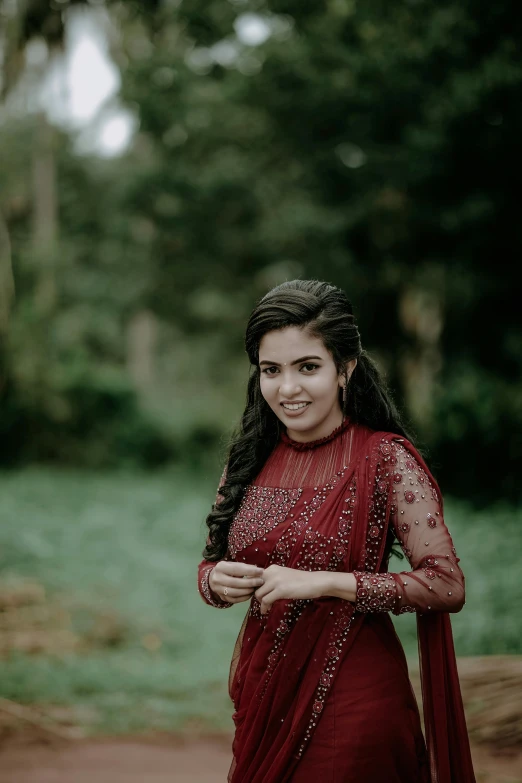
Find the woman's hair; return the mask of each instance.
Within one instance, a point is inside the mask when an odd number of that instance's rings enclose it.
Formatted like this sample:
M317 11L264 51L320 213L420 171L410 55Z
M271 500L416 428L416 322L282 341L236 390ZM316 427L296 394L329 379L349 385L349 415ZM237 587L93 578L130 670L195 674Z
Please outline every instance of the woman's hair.
M239 508L246 488L257 476L277 443L283 426L262 395L260 388L259 347L262 337L269 332L290 327L300 327L311 336L320 338L332 357L339 373L346 373L346 362L357 357L357 364L351 375L344 405L342 399L342 389L339 387L339 403L345 416L372 429L399 434L411 440L405 429L385 383L373 361L362 348L350 301L342 290L328 283L312 280L295 280L283 283L269 291L257 304L248 321L245 338L245 347L253 369L248 382L246 406L239 425L229 444L225 479L219 490L221 497L205 520L209 530L208 542L202 554L209 561L221 560L226 556L230 525Z

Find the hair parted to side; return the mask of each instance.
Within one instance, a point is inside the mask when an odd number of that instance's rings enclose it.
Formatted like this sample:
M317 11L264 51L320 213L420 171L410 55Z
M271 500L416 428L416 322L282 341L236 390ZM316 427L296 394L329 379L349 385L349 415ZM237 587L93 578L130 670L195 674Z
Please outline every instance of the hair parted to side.
M206 520L209 531L209 541L201 555L210 562L225 558L227 550L228 534L233 519L238 510L246 488L259 473L278 441L283 426L263 397L260 388L259 345L264 335L271 331L292 327L304 328L311 336L320 338L332 357L339 373L344 372L348 361L357 357L357 364L351 375L344 404L342 398L342 388L339 389L339 402L345 416L372 429L396 433L411 439L406 431L386 385L375 364L362 347L351 304L343 290L328 283L314 280L295 280L282 283L271 290L260 300L252 312L246 328L245 345L252 369L247 388L247 401L240 423L229 444L226 477L219 491L221 498L213 507Z

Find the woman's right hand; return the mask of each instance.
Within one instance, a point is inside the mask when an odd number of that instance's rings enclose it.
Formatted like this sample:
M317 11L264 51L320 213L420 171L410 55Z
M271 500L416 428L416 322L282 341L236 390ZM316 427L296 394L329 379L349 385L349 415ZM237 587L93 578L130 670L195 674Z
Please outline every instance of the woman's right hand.
M237 603L248 600L256 589L264 583L263 575L264 569L251 564L222 560L216 563L209 576L209 586L222 602ZM228 588L226 596L223 591Z

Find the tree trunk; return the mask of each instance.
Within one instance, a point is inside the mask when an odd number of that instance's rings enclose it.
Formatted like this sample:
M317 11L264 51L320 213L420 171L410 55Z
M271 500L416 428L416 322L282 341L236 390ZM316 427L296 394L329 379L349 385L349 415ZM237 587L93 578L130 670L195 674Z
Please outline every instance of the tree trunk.
M134 315L127 326L127 367L130 376L138 393L144 396L150 395L155 381L154 361L157 338L157 321L155 315L150 310L141 310Z
M407 287L402 293L399 299L399 315L404 331L414 338L410 351L402 358L400 367L407 406L413 418L425 431L429 430L432 423L435 383L442 366L442 358L439 341L443 326L443 313L441 297L435 287L425 288Z

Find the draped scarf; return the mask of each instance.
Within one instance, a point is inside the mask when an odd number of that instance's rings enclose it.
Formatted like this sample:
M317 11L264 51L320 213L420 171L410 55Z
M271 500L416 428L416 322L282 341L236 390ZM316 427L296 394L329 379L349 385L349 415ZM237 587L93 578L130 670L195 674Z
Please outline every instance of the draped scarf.
M233 717L236 729L232 748L234 757L228 776L228 783L283 783L289 781L311 738L340 667L348 664L350 650L365 619L365 613L356 612L353 603L336 597L326 596L318 599L275 601L268 615L260 615L258 602L254 597L237 638L230 667L229 692L235 710ZM385 553L390 513L391 493L376 495L373 491L383 456L394 441L401 442L428 472L424 460L412 444L391 433L375 432L369 436L359 454L317 491L311 503L302 508L297 505L287 532L282 536L285 567L294 568L303 562L303 550L306 545L305 530L313 514L314 527L337 541L320 570L386 572ZM450 619L446 612L416 613L425 732L430 768L430 783L475 783L456 662ZM257 635L249 626L249 636L245 638L248 617L258 611Z

